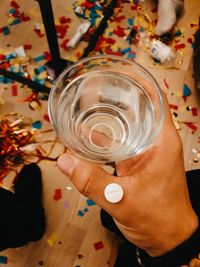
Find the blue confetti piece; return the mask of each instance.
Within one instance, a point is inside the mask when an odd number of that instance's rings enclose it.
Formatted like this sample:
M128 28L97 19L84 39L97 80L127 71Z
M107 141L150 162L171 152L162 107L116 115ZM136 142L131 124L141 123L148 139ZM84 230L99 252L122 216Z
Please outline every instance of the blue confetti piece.
M44 85L46 80L44 79L40 80L39 79L38 83Z
M191 90L186 83L185 85L184 83L183 92L183 96L190 96L191 94Z
M3 264L7 264L8 260L9 259L5 256L0 256L0 263Z
M5 26L4 28L3 26L3 34L4 36L10 34L10 30L9 27Z
M38 75L47 69L43 66L40 66L36 71L37 76Z
M34 61L37 62L42 61L45 57L44 53L43 55L41 55L37 57L34 58Z
M90 199L87 199L86 202L88 206L92 206L97 204L92 200Z
M22 22L18 19L16 19L10 24L11 26L16 25Z
M133 26L134 25L134 21L133 18L128 18L128 22L130 26Z
M42 125L41 121L38 120L38 121L33 122L32 124L32 128L35 129L41 129Z
M85 213L89 211L90 210L86 207L85 209L84 207L84 211L83 209L84 213Z
M137 56L133 53L130 53L127 55L128 59L133 59Z
M10 9L9 12L9 14L13 14L17 11L14 9Z
M85 216L84 215L84 212L80 210L78 210L77 215L81 217Z
M126 49L121 50L121 53L124 55L132 50L131 49L129 46L128 48L124 48Z

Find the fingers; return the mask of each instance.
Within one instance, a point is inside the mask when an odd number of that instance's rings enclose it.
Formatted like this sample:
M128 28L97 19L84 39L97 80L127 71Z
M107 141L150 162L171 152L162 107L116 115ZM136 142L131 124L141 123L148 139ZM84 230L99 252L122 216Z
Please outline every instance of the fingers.
M67 152L59 157L57 164L58 168L66 175L70 177L72 182L80 193L91 199L100 206L108 212L112 213L112 210L116 208L114 204L110 203L105 199L104 192L105 187L110 183L116 182L119 184L120 182L118 178L109 174L96 164L85 161L76 157L69 152Z

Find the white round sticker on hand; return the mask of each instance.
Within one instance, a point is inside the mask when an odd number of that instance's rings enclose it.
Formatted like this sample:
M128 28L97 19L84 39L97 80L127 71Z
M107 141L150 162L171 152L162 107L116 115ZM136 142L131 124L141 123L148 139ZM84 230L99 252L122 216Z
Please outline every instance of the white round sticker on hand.
M105 195L106 200L112 203L116 203L120 201L123 197L124 193L122 188L119 184L115 183L112 183L108 184L105 188L104 193L104 197Z

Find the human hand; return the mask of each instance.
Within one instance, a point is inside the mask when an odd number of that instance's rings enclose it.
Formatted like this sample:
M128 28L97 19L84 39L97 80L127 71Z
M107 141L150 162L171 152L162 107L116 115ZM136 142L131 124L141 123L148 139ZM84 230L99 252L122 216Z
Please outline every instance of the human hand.
M106 172L98 165L84 160L77 157L70 152L63 154L58 160L58 167L65 175L70 176L73 183L82 194L92 199L112 216L121 231L128 240L144 250L151 256L158 256L166 253L190 237L198 225L197 218L193 210L189 199L185 177L183 158L182 143L172 121L168 105L166 104L165 121L162 129L151 147L144 153L133 157L122 162L118 162L116 165L118 177L110 175ZM105 199L104 190L108 184L113 182L117 183L123 188L124 196L120 202L114 204L110 203Z

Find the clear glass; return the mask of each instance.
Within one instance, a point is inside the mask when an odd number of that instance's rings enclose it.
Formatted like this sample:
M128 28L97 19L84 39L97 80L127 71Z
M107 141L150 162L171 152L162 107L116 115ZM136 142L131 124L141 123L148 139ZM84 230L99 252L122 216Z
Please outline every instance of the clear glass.
M51 124L63 144L68 148L83 158L102 164L107 164L126 159L142 152L150 146L158 134L162 126L164 109L162 92L155 78L143 67L137 63L115 56L93 56L95 57L85 58L68 67L54 82L50 92L48 105Z

